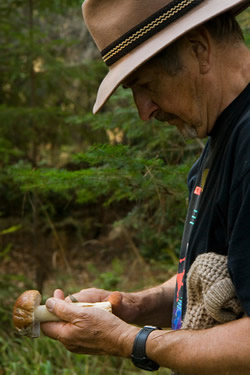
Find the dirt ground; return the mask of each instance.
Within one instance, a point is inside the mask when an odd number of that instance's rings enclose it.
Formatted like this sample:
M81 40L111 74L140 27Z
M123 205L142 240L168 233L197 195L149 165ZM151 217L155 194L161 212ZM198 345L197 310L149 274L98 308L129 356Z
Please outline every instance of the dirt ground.
M175 267L163 263L148 261L141 257L139 250L128 233L125 234L118 230L114 230L105 235L101 235L98 239L80 241L75 232L59 231L46 235L38 233L20 231L1 238L1 249L11 247L2 258L0 264L0 275L21 275L31 287L40 290L45 296L50 296L55 288L62 288L67 293L73 293L81 289L94 286L100 288L116 290L137 290L162 283L175 272ZM27 284L23 281L19 281L19 289L25 288Z

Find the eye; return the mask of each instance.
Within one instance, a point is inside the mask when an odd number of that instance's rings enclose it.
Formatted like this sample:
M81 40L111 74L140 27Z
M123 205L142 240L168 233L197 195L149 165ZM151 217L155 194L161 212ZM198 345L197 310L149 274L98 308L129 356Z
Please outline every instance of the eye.
M142 82L138 84L141 88L147 90L152 91L152 86L151 81L146 81L148 82Z

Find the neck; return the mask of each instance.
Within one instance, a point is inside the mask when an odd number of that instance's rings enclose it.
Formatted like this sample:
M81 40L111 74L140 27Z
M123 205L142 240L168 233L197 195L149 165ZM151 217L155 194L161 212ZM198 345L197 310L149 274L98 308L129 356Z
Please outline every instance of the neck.
M224 110L245 88L250 82L250 52L246 46L242 44L236 44L238 45L228 46L225 48L221 48L217 56L215 64L215 73L213 76L212 84L213 88L213 93L217 93L211 96L210 108L214 108L212 112L214 117L210 123L214 124L218 117Z
M240 47L242 48L235 49L231 52L231 56L229 55L225 55L225 59L228 61L228 57L231 61L228 62L228 67L225 65L224 73L222 75L222 82L224 89L224 99L221 104L221 112L237 97L250 82L250 51L244 46Z

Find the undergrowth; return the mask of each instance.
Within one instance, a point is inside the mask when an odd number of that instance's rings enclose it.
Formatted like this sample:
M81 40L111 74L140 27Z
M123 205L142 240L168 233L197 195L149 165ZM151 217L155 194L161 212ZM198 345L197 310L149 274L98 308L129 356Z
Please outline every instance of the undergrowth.
M11 322L12 316L12 307L17 296L24 290L35 288L31 281L22 276L14 275L8 275L0 280L0 324L1 328L0 333L0 375L114 375L124 375L145 374L145 372L136 368L130 360L116 357L83 355L71 353L64 348L62 344L46 337L41 334L40 338L36 339L32 339L18 336L15 332ZM93 285L100 288L107 288L122 290L130 290L142 287L138 281L139 279L145 286L148 282L148 286L159 283L161 277L168 277L168 270L163 264L159 265L152 263L151 267L152 271L157 269L159 273L155 277L149 270L146 263L144 264L138 260L134 269L127 279L126 272L128 275L128 263L115 258L109 268L103 268L102 272L96 265L88 265L88 271L91 279L86 287ZM62 282L65 286L67 294L81 289L82 285L72 287L74 283L69 275L64 274ZM60 274L53 281L52 279L44 292L44 297L48 297L52 290L60 280ZM169 369L161 369L155 374L164 375L170 375ZM130 269L132 265L130 262Z
M60 344L46 337L42 337L33 340L26 338L18 338L6 333L0 337L1 352L0 363L0 373L6 375L95 375L131 375L145 372L135 368L129 360L118 358L102 356L93 356L74 354L69 352ZM170 374L167 369L161 369L156 373L164 375Z

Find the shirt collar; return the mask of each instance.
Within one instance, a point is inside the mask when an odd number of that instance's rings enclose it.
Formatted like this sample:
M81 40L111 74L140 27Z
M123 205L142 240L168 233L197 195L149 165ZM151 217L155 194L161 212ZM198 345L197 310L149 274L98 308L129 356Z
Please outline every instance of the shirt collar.
M228 132L231 128L231 131L233 127L244 112L246 108L250 105L250 82L246 87L229 105L220 115L217 119L213 128L209 135L213 139L217 138L221 133Z

